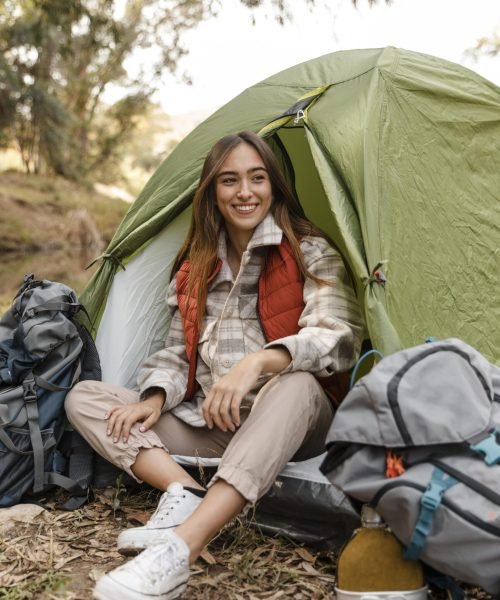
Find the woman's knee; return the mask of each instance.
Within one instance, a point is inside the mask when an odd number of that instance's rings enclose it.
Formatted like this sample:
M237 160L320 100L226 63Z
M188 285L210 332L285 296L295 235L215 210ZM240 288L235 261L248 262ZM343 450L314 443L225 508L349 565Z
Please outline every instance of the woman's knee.
M329 423L333 417L333 410L330 402L325 392L314 375L308 372L295 372L282 376L287 378L286 386L280 395L287 398L287 404L291 409L296 411L309 421L311 427L315 427L318 421Z
M309 372L303 371L298 371L280 376L281 384L284 388L283 391L290 394L290 396L296 398L299 403L310 404L316 405L322 401L323 391L315 376Z
M71 416L75 414L85 401L85 399L92 391L94 387L93 384L100 383L95 381L86 380L77 383L67 394L65 400L65 411L71 421Z

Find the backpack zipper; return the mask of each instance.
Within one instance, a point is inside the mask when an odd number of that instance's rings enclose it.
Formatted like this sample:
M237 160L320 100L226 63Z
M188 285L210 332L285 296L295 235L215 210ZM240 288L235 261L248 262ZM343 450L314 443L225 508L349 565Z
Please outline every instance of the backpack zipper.
M443 351L453 352L463 358L475 373L485 391L488 398L491 402L488 386L483 376L477 368L471 364L469 355L466 353L456 348L440 345L442 346L432 346L417 355L403 365L388 383L387 388L387 398L397 426L406 446L414 447L415 445L404 421L398 399L398 389L402 378L415 364L435 353Z

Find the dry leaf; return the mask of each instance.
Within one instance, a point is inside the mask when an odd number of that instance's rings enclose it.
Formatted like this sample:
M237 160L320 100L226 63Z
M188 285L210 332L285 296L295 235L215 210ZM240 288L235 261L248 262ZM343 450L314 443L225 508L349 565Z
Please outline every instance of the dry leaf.
M295 553L301 557L304 560L308 562L313 563L316 561L316 557L311 554L307 549L303 547L300 547L295 550Z
M277 599L282 597L285 595L285 591L283 590L281 590L277 592L270 596L266 596L266 599L269 600L277 600Z
M79 553L72 556L62 558L56 562L54 566L54 570L58 570L68 563L73 561L83 556L85 554L81 553Z
M300 566L307 574L312 575L319 576L322 574L314 568L310 563L303 561L300 565Z
M204 560L207 564L211 565L215 565L218 561L214 557L208 550L209 549L205 548L201 551L200 556L200 558Z
M149 520L151 516L151 513L146 511L133 511L125 510L128 522L136 522L144 526Z

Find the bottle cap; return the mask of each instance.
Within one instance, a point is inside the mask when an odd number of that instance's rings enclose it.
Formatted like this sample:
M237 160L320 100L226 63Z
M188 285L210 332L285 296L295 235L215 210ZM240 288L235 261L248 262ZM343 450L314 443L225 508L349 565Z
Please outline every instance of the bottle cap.
M362 508L361 515L361 520L363 527L378 527L382 528L387 526L381 517L376 511L375 509L370 506L365 504Z

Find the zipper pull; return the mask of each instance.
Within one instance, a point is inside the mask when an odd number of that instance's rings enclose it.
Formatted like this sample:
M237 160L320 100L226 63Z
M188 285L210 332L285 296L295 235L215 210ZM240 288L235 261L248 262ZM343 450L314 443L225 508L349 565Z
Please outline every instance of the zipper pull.
M299 124L302 119L303 121L305 117L305 113L304 110L300 109L301 110L298 110L294 119L294 125L298 125Z

